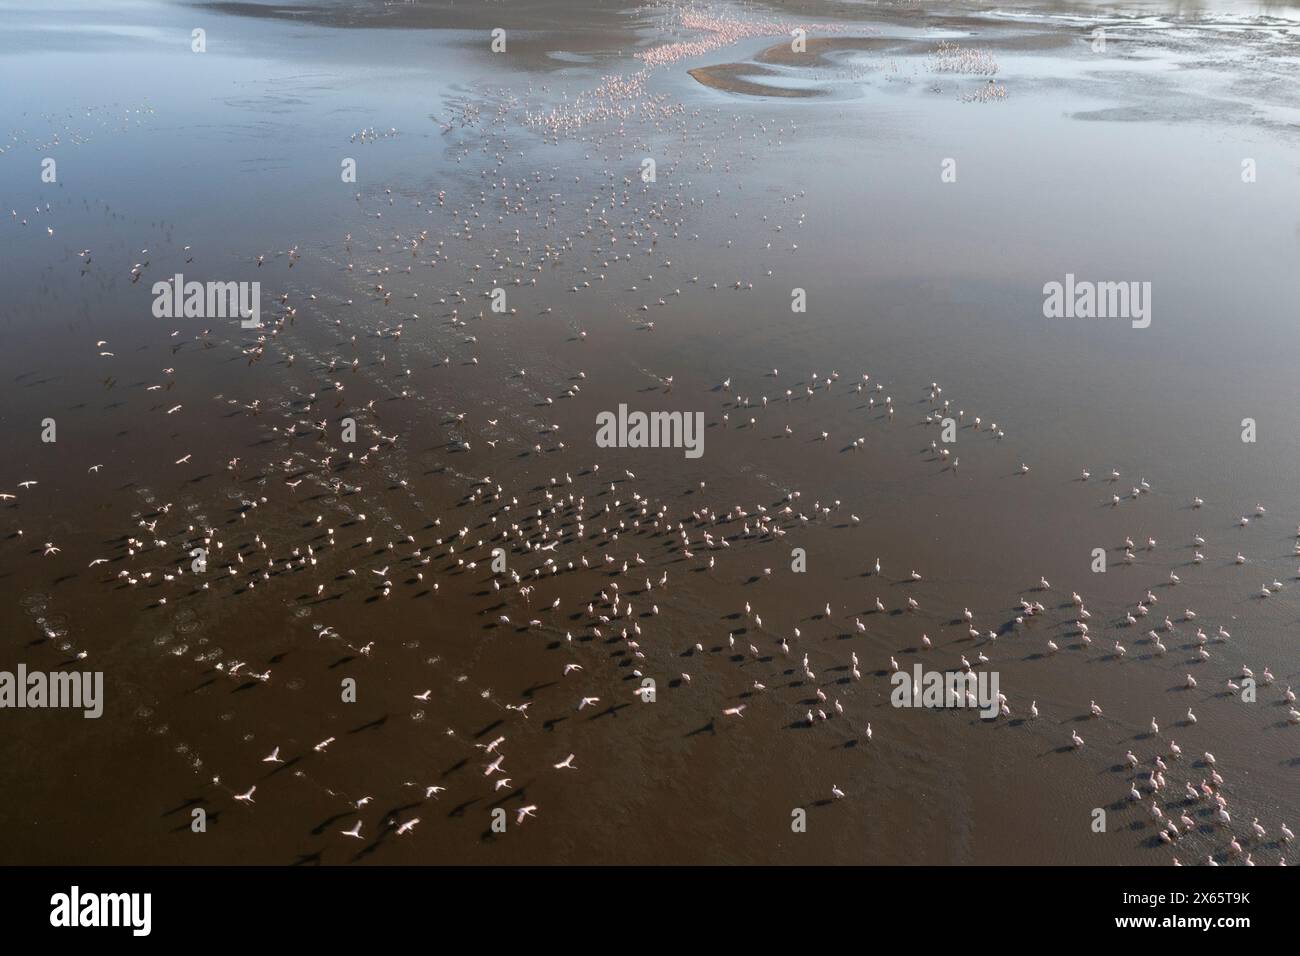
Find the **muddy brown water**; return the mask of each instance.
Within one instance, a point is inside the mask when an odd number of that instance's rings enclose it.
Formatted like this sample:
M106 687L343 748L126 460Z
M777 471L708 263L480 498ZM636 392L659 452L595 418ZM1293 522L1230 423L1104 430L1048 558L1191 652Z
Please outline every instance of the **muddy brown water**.
M917 54L844 48L810 68L770 62L789 89L823 88L818 101L707 89L687 69L758 62L773 38L752 38L650 73L647 109L547 139L524 118L640 67L627 54L676 36L665 8L500 6L531 32L514 57L484 52L482 10L327 5L288 21L251 5L159 6L115 24L58 9L72 36L27 11L0 63L26 113L7 117L5 271L4 430L10 448L0 529L6 667L103 669L108 699L99 721L65 711L2 711L6 863L1162 863L1226 858L1227 835L1203 822L1174 849L1160 845L1146 809L1130 806L1124 752L1169 760L1167 810L1213 751L1240 841L1256 816L1271 836L1248 844L1256 862L1278 861L1277 825L1297 823L1298 728L1287 724L1281 688L1300 681L1295 644L1294 281L1293 63L1285 55L1287 7L1241 31L1228 22L1255 11L1133 9L1108 60L1089 53L1090 11L1072 6L1012 19L969 6L946 14L845 6L840 22L907 39ZM890 706L889 659L947 671L983 652L1009 700L1011 718ZM224 319L153 319L151 284L174 275L262 283L265 341ZM1041 286L1065 276L1153 282L1154 322L1044 319ZM596 447L594 418L619 406L705 413L705 452ZM1006 102L961 102L979 78L933 74L922 51L952 35L995 51ZM932 380L963 414L950 465L933 454ZM524 519L526 540L507 559L534 589L527 598L489 567L499 533ZM1243 664L1277 676L1252 704L1224 691ZM210 527L220 542L202 576L189 571L189 548ZM495 790L484 748L499 735L510 788ZM208 21L209 53L196 60L187 41L196 14ZM1081 643L1071 591L1086 597L1092 648ZM714 14L798 18L804 11L713 7ZM1122 620L1149 588L1159 599L1137 628ZM494 314L484 293L501 280L514 314ZM1194 633L1232 632L1196 663ZM605 623L615 583L635 612ZM60 161L57 185L31 172L47 152ZM1170 616L1163 657L1144 635ZM640 703L636 671L656 681L656 700ZM341 158L358 159L359 182L339 182ZM1017 627L1022 597L1047 610ZM35 65L64 70L44 87L31 79ZM342 418L358 421L357 445L340 441ZM639 181L644 156L657 158L657 182ZM939 179L945 157L957 158L957 182ZM40 441L43 418L56 419L58 441ZM808 312L791 312L792 289L806 290ZM758 533L760 505L782 534Z

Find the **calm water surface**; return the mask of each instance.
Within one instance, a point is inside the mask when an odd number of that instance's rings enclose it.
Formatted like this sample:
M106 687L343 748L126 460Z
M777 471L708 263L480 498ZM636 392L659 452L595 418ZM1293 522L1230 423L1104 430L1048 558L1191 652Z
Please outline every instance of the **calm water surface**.
M804 64L765 55L783 33L742 37L648 71L634 53L707 35L672 6L627 4L177 4L0 4L0 168L5 466L0 467L1 664L105 671L106 712L3 711L6 863L936 862L1146 864L1227 860L1227 835L1179 798L1217 765L1239 841L1257 816L1270 836L1248 843L1256 863L1278 862L1277 825L1300 823L1300 727L1288 724L1283 687L1299 683L1294 502L1297 261L1297 8L1254 4L707 5L695 11L715 21L801 23L834 42ZM949 670L984 653L1012 717L891 707L890 662ZM227 319L154 319L152 285L180 271L187 279L260 282L266 328L260 336ZM596 448L594 417L618 406L705 412L705 452ZM1043 318L1043 285L1066 277L1152 283L1152 322ZM989 52L1006 98L972 103L990 77L933 70L940 40ZM1198 822L1174 849L1161 844L1146 808L1154 756L1170 763L1159 805ZM726 66L772 90L817 96L762 96L702 85L687 70ZM931 381L962 423L947 463L933 453ZM1226 689L1244 665L1276 676L1251 704ZM532 591L490 573L491 550L512 523L509 562ZM484 748L501 735L509 786L496 789ZM205 576L187 570L206 528L214 550ZM1159 600L1136 627L1123 622L1149 588ZM1071 592L1085 597L1092 647L1084 647ZM514 313L494 314L485 294L500 285ZM507 53L488 50L492 27L508 29ZM658 682L654 704L637 702L642 676ZM1197 628L1211 637L1208 662L1195 660ZM339 440L343 417L358 421L356 445ZM1021 598L1046 609L1017 626ZM759 534L759 506L783 534Z

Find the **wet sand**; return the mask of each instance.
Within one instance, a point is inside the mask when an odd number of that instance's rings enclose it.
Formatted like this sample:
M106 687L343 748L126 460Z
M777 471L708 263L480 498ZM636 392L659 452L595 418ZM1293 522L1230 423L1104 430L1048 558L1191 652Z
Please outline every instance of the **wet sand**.
M748 75L773 76L777 74L752 65L738 64L724 64L718 66L689 70L690 75L704 85L729 92L761 96L796 97L809 97L818 95L817 91L806 89L790 89L768 86L746 80Z

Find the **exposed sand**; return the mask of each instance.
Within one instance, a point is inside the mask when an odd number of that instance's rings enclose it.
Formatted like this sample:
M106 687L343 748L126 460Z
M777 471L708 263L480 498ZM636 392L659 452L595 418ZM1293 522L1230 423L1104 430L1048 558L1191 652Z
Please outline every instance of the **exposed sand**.
M689 74L704 85L729 92L760 96L804 97L825 95L825 90L785 87L749 82L746 77L780 75L759 65L768 64L789 68L822 69L836 66L832 55L847 51L861 51L902 56L926 56L934 51L937 41L880 36L832 37L808 37L803 51L795 52L790 42L784 41L765 48L748 61L733 62L690 69ZM1011 36L974 36L969 43L987 49L1025 52L1060 49L1078 41L1067 33L1025 29L1023 33ZM968 18L952 18L944 25L949 29L974 30L980 24Z
M713 67L690 69L689 74L705 86L730 92L759 96L773 96L790 98L811 97L823 95L823 91L813 89L780 87L757 83L747 80L746 76L776 76L774 72L751 64L739 63L729 63Z

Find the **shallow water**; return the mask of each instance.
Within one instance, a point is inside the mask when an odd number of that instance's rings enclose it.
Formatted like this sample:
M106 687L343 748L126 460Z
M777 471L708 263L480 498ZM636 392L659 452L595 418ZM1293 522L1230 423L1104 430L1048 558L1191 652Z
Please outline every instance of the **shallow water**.
M699 36L661 6L320 4L288 17L263 6L137 3L110 11L5 3L3 200L3 429L12 450L3 478L4 667L103 669L106 715L4 710L6 862L929 862L1162 864L1227 858L1227 835L1205 823L1170 850L1128 792L1125 751L1170 762L1167 813L1213 751L1238 837L1261 863L1278 861L1277 825L1299 820L1300 728L1287 724L1281 687L1300 683L1291 480L1300 462L1291 424L1296 242L1294 6L817 6L823 36L887 38L888 49L831 49L810 65L764 56L781 35L751 37L648 71L642 90L608 102L592 97L604 77L642 70L632 52ZM1009 700L1011 719L890 707L889 660L947 670L983 652ZM261 282L265 340L226 319L154 319L151 286L181 271L188 279ZM596 447L594 415L619 406L704 412L706 453ZM1044 318L1043 285L1066 277L1152 283L1152 321ZM585 497L540 518L566 535L553 552L512 548L510 567L537 579L528 598L487 568L500 530L555 504L546 493ZM706 87L687 70L764 61L770 82L825 95L787 100ZM942 38L993 56L1006 99L966 103L990 78L932 70ZM930 382L963 413L950 466L932 453ZM549 133L530 118L592 106L642 107ZM1244 664L1278 678L1250 704L1223 690ZM796 5L706 8L710 15L800 22ZM209 526L222 543L203 576L188 572L188 550ZM503 734L510 788L495 790L482 747ZM599 605L616 582L636 607L630 621ZM1081 644L1070 592L1085 596L1093 645ZM1149 587L1159 599L1138 627L1122 623ZM512 314L495 315L483 293L503 279ZM1196 663L1194 634L1232 633ZM638 703L636 669L658 681L655 703ZM505 55L486 49L497 21L512 29ZM690 513L739 507L748 517L713 523ZM1163 657L1144 635L1170 616ZM357 446L339 441L343 416L359 422ZM759 504L785 534L755 532ZM1016 627L1021 597L1047 609ZM1090 50L1095 24L1107 25L1108 54ZM43 157L57 159L58 183L40 181ZM207 53L190 52L193 27L207 30ZM357 160L357 183L340 182L343 159ZM1271 836L1246 841L1253 816ZM663 506L673 526L647 527Z

